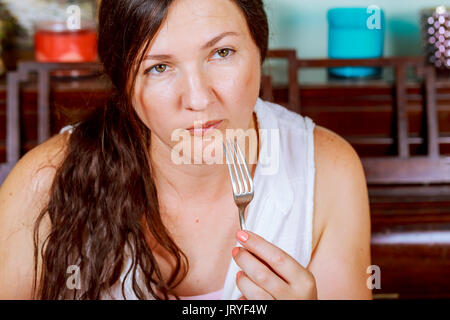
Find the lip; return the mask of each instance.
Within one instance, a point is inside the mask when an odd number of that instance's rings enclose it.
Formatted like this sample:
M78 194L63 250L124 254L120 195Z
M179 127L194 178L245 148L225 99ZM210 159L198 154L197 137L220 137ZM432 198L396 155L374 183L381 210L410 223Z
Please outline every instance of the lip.
M198 129L196 130L192 127L187 129L191 134L198 135L203 135L207 132L218 127L222 124L223 120L216 120L212 121L209 121L202 125L201 129L201 133Z

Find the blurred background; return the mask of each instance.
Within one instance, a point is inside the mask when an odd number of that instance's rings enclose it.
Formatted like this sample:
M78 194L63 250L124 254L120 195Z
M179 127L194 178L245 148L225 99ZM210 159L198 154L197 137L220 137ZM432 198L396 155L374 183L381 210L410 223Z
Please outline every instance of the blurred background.
M293 111L312 118L317 124L334 131L349 141L361 157L368 183L372 222L372 264L380 269L379 279L371 283L375 299L435 298L450 298L450 28L450 1L420 0L376 1L338 0L265 0L270 26L270 54L263 67L264 72L260 94L262 98L281 104ZM99 0L0 0L0 184L22 155L71 122L70 113L85 111L104 103L110 89L109 81L102 75L96 52L96 31ZM374 274L372 268L368 271L368 277Z
M366 8L371 5L376 5L386 13L385 52L385 56L400 55L418 55L422 54L421 45L421 23L419 19L420 11L425 8L437 7L441 5L449 5L450 1L428 0L403 0L391 1L387 0L373 1L349 0L321 0L317 1L311 0L265 0L268 15L270 19L271 34L270 43L271 47L291 47L296 49L301 57L310 58L327 56L327 41L318 41L318 36L326 40L328 32L327 13L329 9L340 7L362 7Z

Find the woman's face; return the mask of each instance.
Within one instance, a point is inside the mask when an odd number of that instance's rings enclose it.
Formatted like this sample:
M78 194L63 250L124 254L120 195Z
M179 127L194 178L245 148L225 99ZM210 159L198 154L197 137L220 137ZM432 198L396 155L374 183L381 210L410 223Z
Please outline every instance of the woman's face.
M194 127L195 121L211 121L222 120L218 129L225 135L225 129L248 129L251 122L253 109L260 89L260 54L258 48L252 39L244 16L239 7L231 0L177 0L171 5L167 18L150 44L146 57L139 69L133 96L133 104L139 116L152 132L152 145L156 144L158 149L162 147L171 150L178 142L171 139L172 133L177 129L186 129Z

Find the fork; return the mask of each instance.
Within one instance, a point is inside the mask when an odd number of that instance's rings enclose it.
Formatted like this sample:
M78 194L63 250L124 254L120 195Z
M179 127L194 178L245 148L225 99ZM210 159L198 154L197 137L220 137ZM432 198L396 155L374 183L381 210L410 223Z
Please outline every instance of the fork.
M249 171L247 163L243 155L239 143L231 142L227 139L223 145L233 190L234 199L239 211L240 226L242 230L246 229L244 214L246 208L253 198L254 194L254 186L252 178ZM229 154L229 153L231 153L231 158Z

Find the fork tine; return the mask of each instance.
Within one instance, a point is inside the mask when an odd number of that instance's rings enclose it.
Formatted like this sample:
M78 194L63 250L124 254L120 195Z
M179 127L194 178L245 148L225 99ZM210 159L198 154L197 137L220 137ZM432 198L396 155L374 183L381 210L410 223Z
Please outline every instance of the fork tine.
M246 186L246 191L249 192L253 192L253 182L249 169L242 152L240 147L238 143L236 143L239 155L244 167L246 173L247 179L245 179L241 169L241 171L243 177L245 182L248 179L250 187L251 188L247 188L247 183ZM240 165L240 169L241 167Z
M238 194L237 186L236 184L236 180L232 169L232 165L229 156L229 146L227 141L224 143L223 141L223 146L225 154L226 160L227 165L228 169L232 184L233 192L234 194ZM234 164L234 159L233 162Z
M249 192L249 188L246 180L247 180L242 169L243 163L245 167L245 164L246 162L243 156L238 142L234 142L236 143L233 143L233 149L234 153L236 156L239 168L241 180L242 180L242 184L245 186L244 190L241 190L245 193L247 193ZM238 150L237 152L236 147L236 145Z
M244 190L244 189L241 183L241 179L240 178L236 167L235 158L236 152L235 154L234 143L235 142L231 143L227 140L228 151L229 149L231 153L232 164L234 171L236 180L239 187L239 192L236 192L236 194L242 194Z

